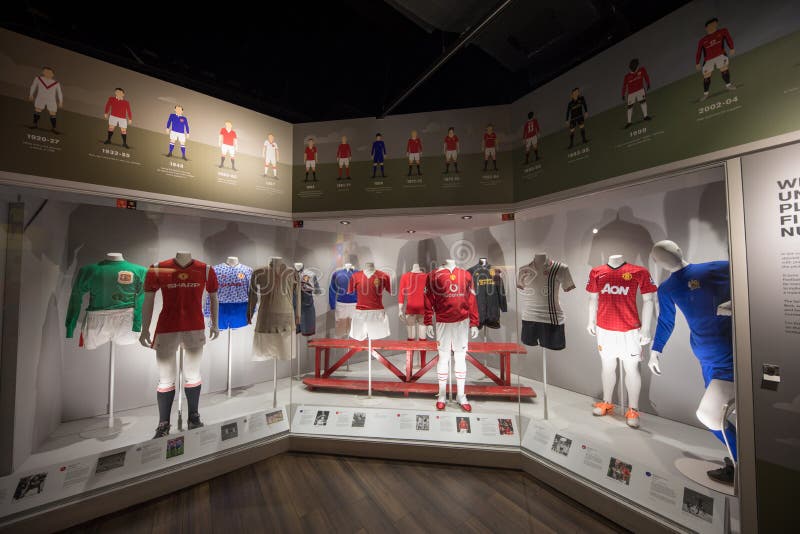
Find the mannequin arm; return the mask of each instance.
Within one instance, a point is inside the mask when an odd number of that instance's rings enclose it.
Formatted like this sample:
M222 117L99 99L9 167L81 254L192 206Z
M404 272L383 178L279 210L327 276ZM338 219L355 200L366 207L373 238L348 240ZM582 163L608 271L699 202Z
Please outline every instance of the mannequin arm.
M435 339L436 337L435 329L433 325L428 325L426 328L426 333L428 338Z
M148 348L152 348L152 340L150 334L150 328L154 307L155 292L148 291L144 293L144 300L142 304L142 330L139 338L140 344Z
M399 303L398 306L399 313L399 317L402 321L403 320L405 316L404 309L404 303Z
M643 294L642 328L641 326L639 341L640 345L647 345L651 340L651 330L655 307L655 299L653 293Z
M475 339L477 338L479 334L479 330L478 327L472 326L470 328L470 335L471 339Z
M651 351L648 363L648 366L654 375L661 375L660 365L659 361L661 353L657 351Z
M733 316L732 307L732 301L728 301L719 305L717 308L716 314L719 316Z
M219 303L218 299L218 295L215 291L214 293L209 293L210 311L211 324L210 331L210 339L213 340L219 336L218 317Z
M599 297L597 293L590 293L589 298L589 306L588 317L587 330L592 336L596 336L597 332L597 321L598 301Z

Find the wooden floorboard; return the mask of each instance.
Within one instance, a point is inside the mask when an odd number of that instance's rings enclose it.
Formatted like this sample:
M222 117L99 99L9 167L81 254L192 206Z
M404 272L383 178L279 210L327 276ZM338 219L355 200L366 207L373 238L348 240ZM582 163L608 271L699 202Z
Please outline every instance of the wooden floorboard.
M203 483L97 519L70 529L72 533L208 533L231 534L242 532L318 533L405 533L454 531L462 534L495 532L570 533L606 534L625 531L590 510L519 471L294 453L286 453L254 464Z

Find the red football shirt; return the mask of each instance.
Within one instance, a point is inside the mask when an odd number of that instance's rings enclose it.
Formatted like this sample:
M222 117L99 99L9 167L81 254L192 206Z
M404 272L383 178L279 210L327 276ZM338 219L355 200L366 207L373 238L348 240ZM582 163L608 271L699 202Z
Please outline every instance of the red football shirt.
M156 327L156 334L161 333L201 330L205 329L202 300L204 290L210 293L218 292L218 280L215 272L204 263L194 259L187 267L181 267L173 258L153 265L148 269L145 279L144 290L151 293L161 289L163 303Z
M350 158L351 156L351 149L350 144L346 143L344 144L340 144L337 151L337 158Z
M398 303L405 304L404 313L408 315L423 315L425 311L425 287L427 278L427 274L423 272L407 272L401 276L398 293Z
M496 143L497 136L495 132L490 133L486 132L483 137L484 143L484 147L487 148L491 148L495 147Z
M425 314L424 321L426 325L431 325L434 313L437 323L456 323L469 318L471 326L478 326L479 318L476 299L474 291L472 277L466 270L456 267L452 272L446 268L441 268L428 274L426 283L425 296Z
M376 270L369 278L364 271L358 271L351 277L348 288L348 293L356 292L357 296L356 310L380 310L384 309L382 302L382 295L384 291L390 292L390 278L384 271Z
M104 113L116 117L122 118L128 120L128 119L132 120L132 115L130 106L128 101L123 99L122 100L118 99L114 96L108 97Z
M314 161L316 160L317 148L316 146L312 147L307 147L305 148L305 152L306 160L309 161Z
M422 150L422 143L420 138L412 139L414 138L409 138L407 144L407 153L420 153Z
M533 137L539 134L540 129L539 126L538 121L535 117L525 123L524 130L523 138L526 139Z
M457 150L459 140L458 136L454 135L453 137L447 136L443 139L446 147L446 150L450 151Z
M222 143L225 145L234 145L235 141L237 137L236 131L232 129L229 131L224 127L220 130L220 134L223 138Z
M644 67L639 67L636 71L627 73L623 79L622 96L624 97L645 88L645 87L649 89L650 85L650 80L647 72Z
M727 44L728 48L734 48L732 37L726 28L722 28L711 34L704 36L698 43L696 54L696 64L700 64L702 56L706 62L725 53L725 45Z
M650 274L645 267L625 263L619 267L615 269L606 264L596 267L591 270L586 288L588 292L598 294L597 326L607 330L624 332L635 329L640 328L641 324L637 307L637 289L643 294L656 292L657 288L653 282Z

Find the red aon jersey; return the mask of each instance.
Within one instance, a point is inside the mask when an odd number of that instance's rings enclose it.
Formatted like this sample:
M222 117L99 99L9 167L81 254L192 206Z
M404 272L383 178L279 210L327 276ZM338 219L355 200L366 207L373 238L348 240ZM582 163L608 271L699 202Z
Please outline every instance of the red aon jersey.
M732 37L726 28L722 28L714 32L703 37L698 43L696 54L696 64L700 64L701 58L704 57L704 61L708 61L721 55L725 54L725 44L729 49L734 48Z
M607 265L598 266L591 270L586 288L588 292L598 294L597 326L607 330L623 332L639 328L641 324L637 307L637 289L643 294L656 292L657 288L653 282L650 274L645 267L625 263L619 267L615 269Z
M432 325L434 313L437 323L456 323L469 318L470 326L478 326L479 318L472 277L466 270L456 267L452 272L448 269L443 267L428 274L425 291L425 308L424 321L426 325Z

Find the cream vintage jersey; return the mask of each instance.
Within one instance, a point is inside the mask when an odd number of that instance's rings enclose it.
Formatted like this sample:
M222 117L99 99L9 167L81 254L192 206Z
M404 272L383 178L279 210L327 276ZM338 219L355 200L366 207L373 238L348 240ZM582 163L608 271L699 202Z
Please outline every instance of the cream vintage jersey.
M559 298L560 290L569 291L575 287L570 271L566 264L548 259L544 266L536 267L532 262L520 268L517 281L517 285L521 296L522 320L526 321L546 323L556 325L564 324L565 315L560 305Z

